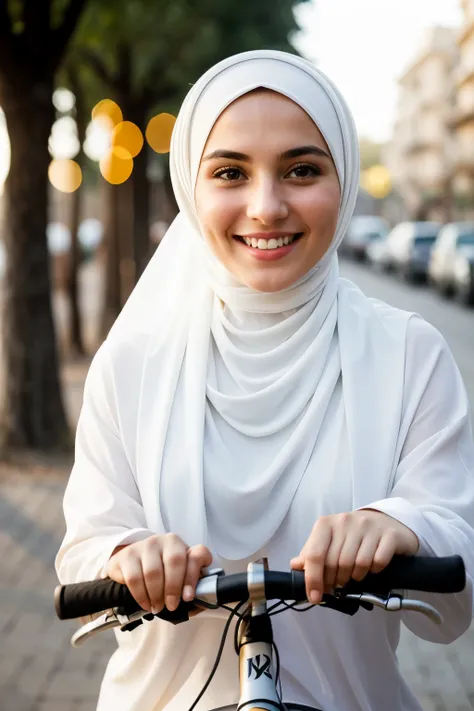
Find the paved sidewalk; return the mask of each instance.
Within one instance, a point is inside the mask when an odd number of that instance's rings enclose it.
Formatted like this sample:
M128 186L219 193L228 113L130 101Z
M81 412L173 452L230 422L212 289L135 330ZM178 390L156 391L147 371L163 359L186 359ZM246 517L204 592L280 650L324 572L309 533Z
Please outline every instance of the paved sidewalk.
M0 653L0 711L93 711L105 665L114 645L114 638L111 634L91 640L81 649L74 650L68 642L77 625L73 622L60 622L55 618L52 596L56 582L53 561L64 532L61 501L69 469L68 462L47 463L30 461L27 467L0 465ZM474 711L474 627L459 640L450 646L431 645L404 633L399 656L404 674L422 703L424 711ZM87 364L68 365L63 374L69 410L73 419L77 417Z

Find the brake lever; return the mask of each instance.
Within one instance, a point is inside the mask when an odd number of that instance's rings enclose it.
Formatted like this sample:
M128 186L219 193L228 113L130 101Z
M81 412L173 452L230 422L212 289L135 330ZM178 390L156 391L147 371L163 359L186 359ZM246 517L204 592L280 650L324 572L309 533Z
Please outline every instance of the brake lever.
M121 626L121 623L113 610L110 610L90 622L84 624L75 632L71 639L72 646L76 648L80 646L89 639L102 631L112 629Z
M442 623L442 617L438 611L432 606L422 601L413 599L406 599L399 595L388 595L388 597L382 597L369 593L347 593L344 597L360 602L365 602L390 612L403 611L411 611L418 612L425 615L434 623L438 625Z
M216 606L209 604L204 600L197 599L192 602L185 602L181 600L177 610L171 611L164 608L157 615L141 610L128 614L125 609L120 607L112 608L90 622L84 624L75 632L71 639L71 643L73 647L78 647L92 637L101 632L111 629L118 628L122 631L132 631L137 627L142 624L144 620L150 621L156 618L170 623L176 625L189 620L190 613L202 609L208 608L212 609Z

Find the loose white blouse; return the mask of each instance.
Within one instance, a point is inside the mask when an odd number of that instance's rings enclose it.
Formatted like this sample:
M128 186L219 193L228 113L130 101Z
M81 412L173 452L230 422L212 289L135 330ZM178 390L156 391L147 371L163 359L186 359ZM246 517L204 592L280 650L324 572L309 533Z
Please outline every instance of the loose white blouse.
M290 559L301 550L318 515L349 511L362 505L381 510L410 527L420 539L420 555L462 554L468 569L468 587L457 595L414 594L435 606L444 617L441 627L414 613L389 613L360 610L353 618L320 607L303 613L289 611L273 618L275 637L280 652L283 699L331 711L419 711L420 707L399 673L396 657L401 622L426 641L449 643L467 631L472 619L472 576L474 569L474 451L468 401L462 379L447 345L437 331L416 315L408 321L400 431L404 434L395 476L386 480L367 450L363 470L356 471L349 443L341 377L335 387L318 437L318 456L311 459L285 517L276 532L257 553L268 557L272 569L288 570ZM141 405L130 401L132 389L153 388L153 383L143 383L137 354L131 358L126 348L118 356L105 342L95 358L88 376L77 434L76 459L64 499L67 533L57 558L57 571L62 584L97 578L116 545L167 531L167 501L176 501L176 483L164 460L160 486L160 527L153 512L157 505L143 483L154 469L146 470L146 451L139 460L131 455ZM206 612L177 627L155 619L130 633L117 632L118 648L108 664L100 694L97 711L187 711L211 671L228 612ZM239 701L238 664L230 633L216 677L197 708L204 711ZM214 562L230 573L246 570L248 559L228 561L216 556ZM211 407L206 413L206 426L223 433L228 426ZM386 306L381 311L387 330L397 311ZM354 485L362 479L367 493L363 501L355 496ZM207 452L204 441L204 477L214 452ZM420 391L416 409L410 412L411 392ZM150 430L139 445L145 449L154 439ZM367 422L367 429L378 437L378 423ZM389 382L380 382L381 397L390 391ZM188 530L188 514L183 506L182 528ZM212 509L212 490L206 490L206 504ZM211 547L218 533L215 529L205 543ZM140 353L140 344L134 344L134 354ZM170 418L170 429L180 426ZM181 534L179 518L174 533ZM238 462L238 449L231 456ZM179 436L172 441L179 448Z

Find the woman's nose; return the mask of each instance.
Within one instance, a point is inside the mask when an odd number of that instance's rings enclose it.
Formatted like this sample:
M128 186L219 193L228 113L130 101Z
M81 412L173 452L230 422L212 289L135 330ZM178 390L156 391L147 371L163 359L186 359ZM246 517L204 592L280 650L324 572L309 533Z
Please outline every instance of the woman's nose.
M247 216L251 219L261 222L262 224L271 225L278 221L287 217L288 213L288 206L282 194L281 187L272 180L262 180L258 184L254 184L250 190L247 208Z

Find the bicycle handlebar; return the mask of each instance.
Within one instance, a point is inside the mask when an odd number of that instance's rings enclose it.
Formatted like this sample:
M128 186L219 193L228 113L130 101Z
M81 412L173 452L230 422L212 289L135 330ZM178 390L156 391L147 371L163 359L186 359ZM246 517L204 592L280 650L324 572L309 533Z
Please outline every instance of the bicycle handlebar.
M464 563L460 555L441 558L394 556L390 564L379 574L368 574L362 582L351 581L339 591L342 598L347 594L388 592L392 589L403 589L435 593L455 593L464 590L466 579ZM55 605L57 616L62 620L83 617L116 607L122 609L123 613L129 615L141 609L130 593L127 587L108 579L103 579L57 587L55 591ZM306 601L305 579L303 571L281 572L269 570L264 572L265 594L267 600L288 600L302 602ZM238 574L218 576L216 586L216 605L247 601L249 597L248 579L247 572ZM172 613L165 609L157 616L172 622L186 614L193 607L193 603L181 603L177 610ZM197 583L196 598L200 598L200 590L204 591L206 577ZM327 603L334 596L324 596Z

